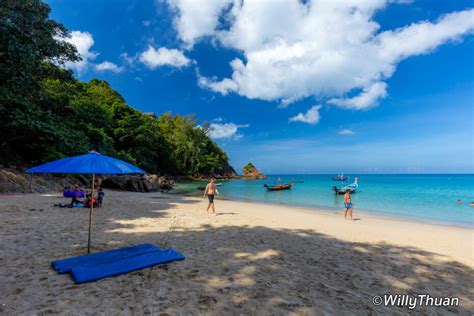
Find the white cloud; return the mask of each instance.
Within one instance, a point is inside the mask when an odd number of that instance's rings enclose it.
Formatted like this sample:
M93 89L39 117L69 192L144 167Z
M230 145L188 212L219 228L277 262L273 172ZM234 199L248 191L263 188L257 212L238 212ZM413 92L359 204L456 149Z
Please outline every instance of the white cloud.
M65 67L73 70L80 74L90 67L94 69L99 72L110 71L118 73L124 71L123 67L121 67L111 62L107 61L98 64L94 64L93 62L99 54L99 53L92 51L91 49L95 42L92 35L88 32L72 31L69 38L62 38L60 39L72 44L76 47L78 53L82 59L82 60L75 62L69 62L65 63Z
M320 120L320 116L319 111L321 107L320 105L316 106L312 106L305 114L301 113L300 113L295 116L290 118L288 122L301 122L313 125L317 124Z
M125 52L125 53L120 54L120 58L128 65L133 65L135 62L137 58L137 56L133 56L127 55L129 54Z
M163 47L156 49L150 45L149 45L148 49L140 54L139 59L143 63L148 67L152 69L165 65L179 68L187 66L191 63L191 60L184 55L181 50L174 49L170 49Z
M221 81L216 81L215 79L211 79L201 76L198 73L198 86L202 88L208 88L223 95L227 95L229 91L235 91L238 87L236 83L230 79L226 78Z
M363 89L358 95L351 98L333 98L328 101L328 103L336 105L342 108L359 110L366 109L377 106L379 100L383 98L387 95L386 89L388 85L384 82L375 82L368 87Z
M180 38L190 49L193 46L196 40L204 36L215 35L215 29L218 23L219 16L224 9L232 3L232 0L212 0L208 1L186 0L167 0L170 7L178 13L174 20L174 24Z
M411 1L374 0L370 1L351 0L343 1L310 1L290 0L286 1L258 0L232 1L232 6L228 11L229 1L217 1L169 0L178 13L175 23L179 38L189 46L204 36L210 36L226 47L237 50L245 56L231 61L232 75L223 79L198 77L199 85L225 95L232 92L248 98L280 102L286 105L308 97L324 100L329 99L330 103L343 108L364 109L376 106L387 94L386 80L392 76L401 60L417 55L429 53L444 43L461 39L474 31L474 10L459 11L441 17L435 21L421 21L397 29L380 32L380 26L374 19L375 13L392 2L406 3ZM219 19L226 21L229 25L227 29L219 25Z
M337 134L342 135L354 135L355 133L355 132L349 129L343 129L337 132L339 133Z
M398 61L411 56L429 53L438 46L446 42L461 39L463 35L470 34L474 31L474 9L462 11L447 14L440 18L434 23L425 21L420 23L414 23L409 26L391 31L386 31L378 35L377 40L380 49L378 53L385 59Z
M210 123L209 128L209 136L214 139L232 139L237 140L241 138L242 134L238 133L239 129L249 127L249 125L248 124L240 125L233 123Z
M116 72L114 73L119 73L123 71L123 68L113 63L108 61L105 61L101 63L96 65L95 64L95 69L100 72L109 71Z
M76 31L72 31L69 38L60 39L72 44L76 47L76 48L82 60L75 62L69 62L65 63L65 67L76 71L80 72L84 70L89 66L90 62L94 60L99 54L95 52L91 51L91 47L94 45L94 41L93 37L90 33L86 32Z

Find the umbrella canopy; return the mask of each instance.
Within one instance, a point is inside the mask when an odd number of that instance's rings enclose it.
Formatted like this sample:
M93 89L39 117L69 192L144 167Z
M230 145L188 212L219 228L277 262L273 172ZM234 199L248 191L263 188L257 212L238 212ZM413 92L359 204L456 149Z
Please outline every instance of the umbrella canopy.
M145 173L142 169L121 160L106 156L96 152L90 152L87 154L81 155L57 160L40 165L27 170L28 173L67 173L90 174L122 174Z
M92 174L90 210L89 215L89 222L88 241L87 252L90 253L91 238L92 230L92 220L94 205L94 190L95 174L122 174L145 173L143 170L126 162L94 152L90 152L86 154L73 157L61 159L40 165L27 170L28 173L61 173Z

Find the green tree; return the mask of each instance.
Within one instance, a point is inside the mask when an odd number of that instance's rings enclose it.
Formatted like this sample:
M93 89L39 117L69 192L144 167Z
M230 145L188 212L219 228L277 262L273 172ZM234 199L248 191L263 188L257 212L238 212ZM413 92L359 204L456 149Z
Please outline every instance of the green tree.
M44 67L44 62L51 62L59 64L69 61L76 61L80 59L74 46L57 38L65 38L69 36L68 30L61 24L49 19L50 7L46 4L38 0L3 0L0 5L0 45L1 49L0 70L1 86L0 91L2 99L11 100L34 97L36 93L40 91L40 80L48 70Z
M64 26L48 18L50 10L49 6L37 0L5 0L0 3L0 114L4 123L0 125L1 146L3 150L0 162L13 161L21 162L26 155L35 154L31 139L36 139L47 142L54 141L56 131L48 121L51 117L50 110L41 106L36 100L42 97L43 90L41 82L46 76L63 73L48 65L53 62L59 64L69 61L78 61L79 57L74 46L58 39L70 35ZM22 146L27 143L31 146Z
M25 164L29 165L95 150L127 160L140 166L148 172L179 175L211 175L231 171L226 154L208 136L207 122L199 126L197 117L163 114L157 118L150 117L128 105L120 94L105 81L94 79L86 83L77 80L71 72L58 66L67 61L75 61L79 59L74 47L60 39L68 36L68 31L60 24L48 18L50 7L37 0L20 1L6 0L0 3L0 77L0 114L3 122L0 126L1 146L0 164L7 165Z

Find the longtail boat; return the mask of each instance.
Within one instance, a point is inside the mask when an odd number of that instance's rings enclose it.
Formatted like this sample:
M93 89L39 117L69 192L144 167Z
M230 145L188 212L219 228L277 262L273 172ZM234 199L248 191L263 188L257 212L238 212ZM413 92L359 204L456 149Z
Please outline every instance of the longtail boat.
M331 178L335 181L345 181L349 179L349 177L348 176L344 176L344 174L340 173L342 174L340 174L336 176Z
M348 189L352 195L353 194L357 192L356 191L358 187L358 185L354 183L355 184L348 185L344 187L340 188L338 188L335 186L333 186L333 190L334 190L336 194L341 195L345 194L347 191Z
M356 191L358 188L358 178L356 177L354 183L348 185L341 188L338 188L335 186L332 187L336 194L341 195L345 194L348 191L352 194L356 193Z
M291 189L293 182L291 182L287 184L274 185L272 186L265 184L264 183L264 187L269 191L272 191L287 190Z

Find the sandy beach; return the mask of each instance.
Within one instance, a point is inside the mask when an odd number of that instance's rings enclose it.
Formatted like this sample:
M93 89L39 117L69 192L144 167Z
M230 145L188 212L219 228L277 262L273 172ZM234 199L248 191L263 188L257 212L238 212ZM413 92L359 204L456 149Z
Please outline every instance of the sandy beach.
M229 314L262 315L366 314L373 313L403 314L409 311L407 307L374 306L372 296L387 294L428 294L434 297L460 297L460 307L416 307L415 312L432 314L471 313L474 309L473 230L468 228L444 226L379 217L355 213L356 221L344 221L341 213L217 199L217 215L206 214L206 200L193 197L155 193L134 193L106 191L105 206L94 213L93 252L142 243L152 243L164 248L171 247L187 256L185 261L143 270L82 285L75 285L70 276L57 274L50 266L51 260L85 254L87 239L88 209L54 208L54 204L66 201L58 194L45 195L33 194L0 197L1 236L0 257L0 315L41 314L151 314L155 315L194 314L223 315Z

